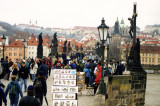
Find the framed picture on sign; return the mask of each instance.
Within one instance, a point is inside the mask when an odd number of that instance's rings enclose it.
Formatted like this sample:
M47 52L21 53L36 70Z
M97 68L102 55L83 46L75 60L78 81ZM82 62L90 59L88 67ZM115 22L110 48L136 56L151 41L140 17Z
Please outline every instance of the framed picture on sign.
M74 87L70 87L64 86L66 87L62 86L52 86L52 91L50 92L57 93L63 93L61 92L68 93L78 93L78 86Z
M54 79L53 81L53 85L62 86L76 86L76 80L64 80L58 79Z
M62 99L69 100L75 100L76 99L76 95L73 93L53 93L53 100L58 100Z
M55 74L76 74L76 70L74 69L54 69L53 72Z
M76 75L74 74L66 74L68 75L64 74L54 74L54 77L52 78L57 79L69 79L73 80L71 79L76 80Z
M53 106L77 106L77 100L53 100Z

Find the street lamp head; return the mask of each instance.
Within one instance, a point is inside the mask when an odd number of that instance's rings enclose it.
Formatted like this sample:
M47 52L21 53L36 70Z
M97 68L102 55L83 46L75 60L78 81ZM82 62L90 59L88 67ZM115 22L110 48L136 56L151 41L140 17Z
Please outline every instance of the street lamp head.
M102 22L100 26L98 26L99 37L101 41L106 41L107 40L107 36L109 27L105 24L105 22L104 18L102 18Z
M107 45L109 45L111 40L111 37L108 32L107 37Z
M5 45L6 39L6 38L3 34L2 40L2 44Z
M23 44L26 48L27 43L25 39L23 40Z

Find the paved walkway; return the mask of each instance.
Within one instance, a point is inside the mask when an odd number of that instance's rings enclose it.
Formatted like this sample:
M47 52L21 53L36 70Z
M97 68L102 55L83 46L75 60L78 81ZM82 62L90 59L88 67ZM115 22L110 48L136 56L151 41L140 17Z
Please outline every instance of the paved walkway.
M146 93L145 102L145 106L160 106L160 74L154 75L156 74L148 74L147 77L147 84Z
M160 106L160 74L158 75L152 74L148 74L147 77L147 86L146 93L145 106ZM82 95L78 95L78 106L93 106L94 102L94 96L88 96L86 90L82 92ZM53 84L53 80L52 76L48 78L47 83L47 89L48 91L47 96L49 104L49 106L53 106L52 102L53 102L52 100L51 87ZM7 84L10 82L2 79L2 81L7 87ZM29 78L27 84L28 85L34 84L33 83ZM24 88L23 90L24 96L28 94L25 91L24 93ZM9 97L7 97L8 102L7 106L9 106ZM43 106L46 106L46 104L44 100L43 102Z

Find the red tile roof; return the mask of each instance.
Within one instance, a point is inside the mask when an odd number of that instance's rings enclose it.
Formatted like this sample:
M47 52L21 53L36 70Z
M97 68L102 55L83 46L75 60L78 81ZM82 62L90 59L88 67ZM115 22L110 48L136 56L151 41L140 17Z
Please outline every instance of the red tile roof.
M7 46L10 47L24 47L23 42L21 41L15 41L11 43Z

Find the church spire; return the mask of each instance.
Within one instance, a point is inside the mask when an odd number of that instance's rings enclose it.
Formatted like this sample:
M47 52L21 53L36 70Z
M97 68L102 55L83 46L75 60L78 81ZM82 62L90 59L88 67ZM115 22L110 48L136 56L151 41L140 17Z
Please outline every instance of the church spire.
M122 17L121 24L124 24L124 21Z

